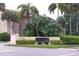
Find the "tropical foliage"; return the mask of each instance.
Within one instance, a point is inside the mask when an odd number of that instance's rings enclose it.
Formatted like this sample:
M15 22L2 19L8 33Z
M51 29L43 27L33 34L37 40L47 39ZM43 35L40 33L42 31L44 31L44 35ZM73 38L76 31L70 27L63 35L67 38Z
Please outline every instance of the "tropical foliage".
M1 18L3 19L1 20L6 20L11 21L18 22L20 18L17 14L17 12L13 10L5 10L4 13L3 13Z
M77 13L73 14L72 13L71 20L71 24L72 26L71 27L72 35L79 35L78 32L79 34L79 14ZM67 35L71 34L69 33L70 31L70 25L69 27L70 23L70 18L69 14L66 14L63 16L58 17L59 19L58 23L65 28L66 32L65 30L66 34Z
M43 16L32 16L32 20L30 24L27 25L25 30L24 31L25 36L59 36L60 32L60 30L57 26L54 20L49 17Z
M60 27L64 30L64 34L67 30L68 35L70 32L70 35L72 35L74 31L78 32L78 21L79 7L79 3L55 3L57 4L53 3L51 4L50 5L48 9L50 13L55 11L55 10L57 7L59 11L60 10L63 15L64 13L64 15L62 19L61 19L60 18L62 18L58 16L60 15L58 15L57 21L59 21L59 18L60 20L61 21L62 21L63 18L63 20L63 22L62 22L58 22L59 28ZM59 14L59 12L57 13ZM64 18L64 16L65 16L65 17ZM64 21L64 19L65 19L65 20ZM61 23L61 24L60 25L60 23ZM67 25L67 23L68 23L68 24ZM62 25L63 25L63 26L62 27Z

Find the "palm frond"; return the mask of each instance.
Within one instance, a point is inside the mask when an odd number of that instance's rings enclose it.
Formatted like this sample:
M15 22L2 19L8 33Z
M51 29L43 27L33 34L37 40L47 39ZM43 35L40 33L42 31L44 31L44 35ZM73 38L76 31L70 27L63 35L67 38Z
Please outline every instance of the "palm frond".
M48 9L51 15L51 12L55 13L54 12L54 11L57 7L58 6L54 3L51 3L49 7L48 8Z
M39 15L39 11L38 10L35 6L31 6L31 11L34 15L35 14Z

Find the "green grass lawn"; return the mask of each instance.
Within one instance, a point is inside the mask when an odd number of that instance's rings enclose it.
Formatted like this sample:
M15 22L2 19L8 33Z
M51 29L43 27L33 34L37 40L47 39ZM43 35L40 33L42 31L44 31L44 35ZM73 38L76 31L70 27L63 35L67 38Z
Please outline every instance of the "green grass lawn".
M39 45L36 44L32 45L15 45L17 46L26 47L39 48L70 48L75 47L79 48L79 45Z

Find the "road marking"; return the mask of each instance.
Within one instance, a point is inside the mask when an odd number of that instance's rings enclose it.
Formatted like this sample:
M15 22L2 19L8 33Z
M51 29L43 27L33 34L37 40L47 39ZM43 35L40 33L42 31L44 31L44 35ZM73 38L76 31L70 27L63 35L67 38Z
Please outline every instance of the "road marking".
M1 51L0 52L13 52L15 50L3 50Z

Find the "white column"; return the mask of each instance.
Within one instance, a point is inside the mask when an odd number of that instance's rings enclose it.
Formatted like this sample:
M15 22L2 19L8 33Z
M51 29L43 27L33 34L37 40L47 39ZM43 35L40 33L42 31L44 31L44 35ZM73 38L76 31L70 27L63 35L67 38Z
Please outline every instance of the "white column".
M11 44L16 44L16 40L19 39L19 34L12 34L11 37Z

